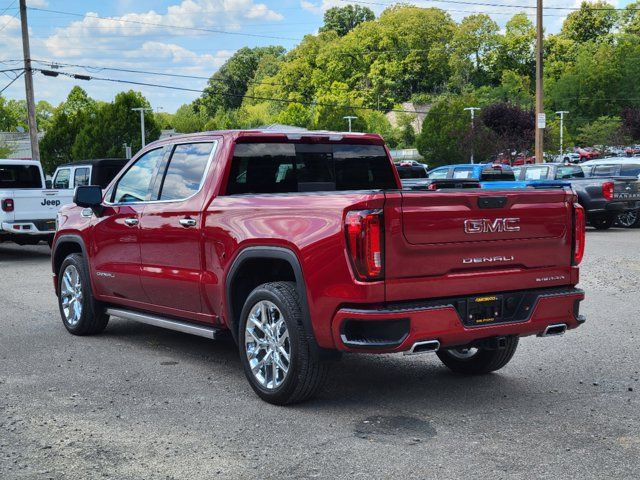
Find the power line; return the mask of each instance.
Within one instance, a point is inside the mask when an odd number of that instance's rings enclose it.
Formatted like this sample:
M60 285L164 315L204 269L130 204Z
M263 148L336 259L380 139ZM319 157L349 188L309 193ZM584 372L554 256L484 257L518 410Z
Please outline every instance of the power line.
M19 9L15 14L13 14L5 24L1 27L0 26L0 31L2 31L11 23L13 19L17 17L19 13Z
M4 87L0 91L0 95L25 73L25 70L23 68L22 71L17 75Z
M4 15L4 13L8 11L16 2L18 0L13 0L1 13L0 11L0 16Z
M233 32L225 30L196 27L190 27L172 24L167 24L120 18L103 17L96 15L92 15L88 16L85 14L55 10L46 9L35 7L29 7L30 10L47 12L77 17L103 20L105 21L120 22L159 27L180 29L184 30L204 32L229 35L244 36L281 40L296 41L300 41L303 39L297 38L265 35L239 32Z

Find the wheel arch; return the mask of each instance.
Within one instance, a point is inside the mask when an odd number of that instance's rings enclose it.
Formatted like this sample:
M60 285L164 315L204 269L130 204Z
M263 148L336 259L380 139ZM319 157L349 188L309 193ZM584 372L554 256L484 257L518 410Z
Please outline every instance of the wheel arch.
M51 257L52 261L52 268L53 274L57 276L64 260L71 254L76 253L81 253L87 266L89 265L86 248L84 241L80 235L72 234L65 234L56 238L53 248ZM56 283L55 288L57 296L59 294L57 282ZM92 281L89 268L87 268L91 282Z
M305 282L302 267L297 255L290 248L269 246L251 246L244 249L236 256L227 274L225 282L225 295L227 315L227 323L235 340L238 341L239 316L245 301L249 293L260 284L275 281L293 281L304 310L303 320L305 329L308 333L313 347L317 354L320 350L316 341L310 314Z

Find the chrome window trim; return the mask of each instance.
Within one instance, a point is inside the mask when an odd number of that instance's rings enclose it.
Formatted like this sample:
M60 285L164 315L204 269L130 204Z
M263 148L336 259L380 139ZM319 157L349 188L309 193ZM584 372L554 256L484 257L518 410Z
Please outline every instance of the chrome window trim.
M108 206L144 205L149 204L176 203L187 201L200 193L204 186L204 181L208 175L219 143L219 139L214 139L210 140L184 141L162 145L157 148L148 150L145 154L155 150L158 150L167 147L171 149L169 161L167 167L170 165L172 156L176 146L205 143L212 143L212 149L206 164L204 172L200 181L199 189L191 195L183 199L161 200L153 200L134 202L126 202L112 203L104 200L104 204ZM121 179L129 170L128 168L117 180L114 184L114 189L117 189L118 184Z

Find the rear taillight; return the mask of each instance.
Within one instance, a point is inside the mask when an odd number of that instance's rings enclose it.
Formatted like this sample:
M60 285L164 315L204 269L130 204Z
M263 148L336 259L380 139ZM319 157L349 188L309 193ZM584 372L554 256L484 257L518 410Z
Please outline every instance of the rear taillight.
M14 210L14 200L12 199L3 199L1 203L1 207L4 212L13 212Z
M602 189L603 197L607 200L612 200L614 197L614 183L612 182L606 182L602 184Z
M348 251L357 277L361 280L380 280L384 274L383 218L381 210L348 211L345 220L345 228Z
M576 265L580 264L583 258L585 249L585 230L586 226L585 221L585 213L583 207L576 202L574 205L574 234L573 257L573 264Z

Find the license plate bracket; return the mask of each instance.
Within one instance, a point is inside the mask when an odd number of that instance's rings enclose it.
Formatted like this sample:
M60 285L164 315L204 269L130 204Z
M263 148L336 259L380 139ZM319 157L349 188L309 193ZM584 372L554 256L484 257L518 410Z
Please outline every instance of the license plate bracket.
M467 317L465 323L476 326L498 323L502 321L503 311L503 295L483 295L485 296L472 297L467 300Z

